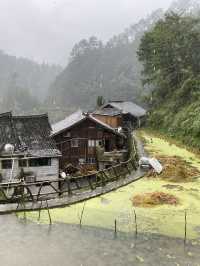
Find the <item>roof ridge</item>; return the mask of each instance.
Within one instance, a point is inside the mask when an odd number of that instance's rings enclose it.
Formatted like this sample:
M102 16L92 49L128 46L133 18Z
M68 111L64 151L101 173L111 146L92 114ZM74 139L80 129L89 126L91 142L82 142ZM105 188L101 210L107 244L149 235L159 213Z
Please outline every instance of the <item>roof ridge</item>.
M12 111L8 111L8 112L1 113L0 116L1 117L7 116L11 117L12 115Z
M42 114L38 114L26 115L16 115L12 116L13 119L18 118L34 118L47 117L48 119L48 114L46 113Z

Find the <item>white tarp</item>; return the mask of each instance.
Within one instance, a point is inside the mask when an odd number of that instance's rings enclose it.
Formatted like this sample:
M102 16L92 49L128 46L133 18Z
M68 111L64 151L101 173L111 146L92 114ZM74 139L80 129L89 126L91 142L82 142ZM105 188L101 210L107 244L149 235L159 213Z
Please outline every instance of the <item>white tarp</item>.
M156 172L156 173L160 174L163 170L163 168L159 161L157 159L153 158L149 159L149 162L152 167Z
M156 173L160 174L163 170L163 168L159 161L157 159L153 158L141 157L139 161L139 165L142 167L148 166L148 165L153 168L156 172Z
M139 164L140 166L145 165L149 165L150 163L149 162L149 158L145 157L141 157L139 161Z

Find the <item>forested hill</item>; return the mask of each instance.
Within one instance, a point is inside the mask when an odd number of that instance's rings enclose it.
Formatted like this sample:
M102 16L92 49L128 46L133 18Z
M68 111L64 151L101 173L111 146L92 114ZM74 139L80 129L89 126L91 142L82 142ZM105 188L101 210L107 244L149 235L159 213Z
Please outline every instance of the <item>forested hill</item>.
M61 74L57 78L50 88L47 101L49 105L61 110L68 109L68 110L75 109L80 106L87 109L94 106L98 95L102 95L107 100L111 99L124 100L132 100L143 104L143 100L151 90L149 85L144 87L141 82L141 64L138 60L137 56L137 52L141 38L145 32L151 29L160 18L164 17L164 12L161 10L157 10L145 19L142 20L126 29L123 33L113 37L108 42L104 44L96 38L92 37L88 40L83 40L74 46L71 55L70 62ZM168 11L174 10L179 13L191 13L198 12L198 0L179 0L174 2Z
M153 90L149 98L149 102L151 107L151 111L149 119L149 126L158 130L162 130L171 135L182 140L188 145L200 148L200 15L188 16L187 13L181 15L170 13L157 23L153 29L145 34L141 41L138 54L140 60L143 64L144 68L143 75L143 82L152 86Z
M10 110L19 113L33 112L33 109L39 106L41 101L43 101L47 94L48 89L50 85L55 79L58 74L62 71L61 67L55 65L51 66L47 64L38 64L30 60L13 56L8 55L1 51L0 52L0 112L4 112Z
M71 53L70 62L64 71L60 74L52 85L49 91L48 103L57 107L61 107L75 108L79 107L88 109L95 105L97 96L100 95L107 99L115 99L140 101L142 97L142 85L140 81L141 64L138 62L137 55L137 51L140 39L146 29L150 29L159 18L163 16L162 10L158 10L145 19L143 19L136 24L127 29L121 34L112 38L105 44L93 36L88 40L83 40L75 45Z

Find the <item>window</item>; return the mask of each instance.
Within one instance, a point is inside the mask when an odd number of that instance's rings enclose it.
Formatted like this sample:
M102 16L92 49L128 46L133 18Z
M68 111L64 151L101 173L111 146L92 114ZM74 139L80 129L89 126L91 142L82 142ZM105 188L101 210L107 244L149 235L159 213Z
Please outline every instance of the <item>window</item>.
M94 158L88 158L87 162L89 163L87 164L95 164L96 163L96 159Z
M2 169L11 169L12 167L12 160L3 160L2 163Z
M65 138L70 138L71 136L71 132L69 132L65 134L64 137Z
M51 158L38 158L36 159L30 159L29 162L29 166L32 167L36 167L47 166L51 166Z
M20 159L19 162L19 167L27 167L28 165L28 161L25 159Z
M88 147L90 147L91 148L97 146L94 144L96 144L95 140L88 140Z
M88 140L88 146L91 147L97 147L95 146L99 147L97 146L102 146L102 140Z
M77 139L72 139L71 142L71 147L79 147L79 140Z

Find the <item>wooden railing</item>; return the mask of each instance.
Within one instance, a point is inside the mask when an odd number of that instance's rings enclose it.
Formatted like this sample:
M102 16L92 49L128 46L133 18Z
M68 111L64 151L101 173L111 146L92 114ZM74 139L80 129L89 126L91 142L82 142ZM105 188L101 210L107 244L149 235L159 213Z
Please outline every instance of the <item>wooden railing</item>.
M9 203L21 203L29 201L40 201L54 198L58 197L72 196L73 194L77 194L86 192L89 190L94 190L99 187L103 187L107 184L125 178L138 168L138 160L136 146L133 139L133 151L131 155L131 158L127 161L98 172L96 174L92 174L83 176L73 177L68 177L65 179L39 181L31 183L20 182L7 184L0 184L0 204Z

